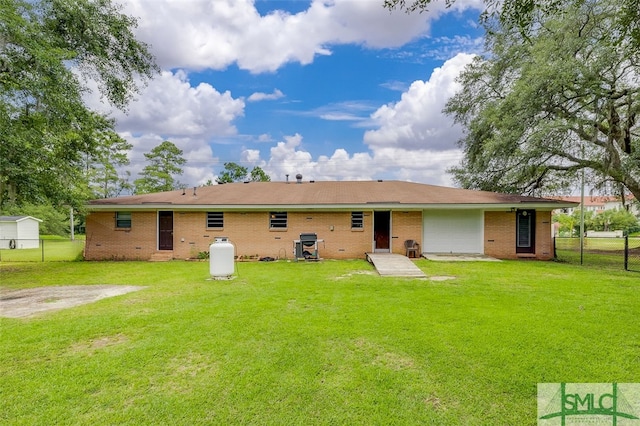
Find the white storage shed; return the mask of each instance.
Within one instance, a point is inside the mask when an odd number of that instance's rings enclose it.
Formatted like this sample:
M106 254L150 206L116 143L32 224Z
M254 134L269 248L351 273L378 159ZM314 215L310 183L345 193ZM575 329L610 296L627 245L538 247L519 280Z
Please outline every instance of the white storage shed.
M39 224L43 221L30 216L0 216L0 249L16 249L39 248Z

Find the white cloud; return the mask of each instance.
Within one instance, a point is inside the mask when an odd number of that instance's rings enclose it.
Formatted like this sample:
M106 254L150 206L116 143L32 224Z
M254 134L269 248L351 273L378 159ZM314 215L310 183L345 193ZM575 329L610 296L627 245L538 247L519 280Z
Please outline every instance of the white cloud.
M393 179L418 182L426 182L437 185L448 186L453 186L452 177L445 172L450 168L458 164L462 157L462 152L458 149L452 149L444 151L418 150L409 150L393 148L384 148L375 150L374 160L377 165L385 165L389 174Z
M467 64L472 61L474 55L458 54L433 71L429 81L415 81L402 95L398 102L381 106L371 117L377 128L365 132L363 139L371 151L350 154L345 149L338 149L330 156L321 155L316 159L302 148L302 134L288 136L271 148L268 160L262 160L254 150L246 158L257 164L263 164L266 172L274 179L283 180L287 173L291 177L300 172L305 179L330 180L350 180L382 178L424 182L451 187L453 183L446 170L458 164L462 157L462 152L455 144L462 135L461 128L454 125L453 120L441 113L446 101L460 88L455 79Z
M375 110L376 106L370 102L366 101L345 101L330 104L307 111L290 111L291 114L309 117L314 117L329 121L342 121L365 122L369 122L371 112Z
M406 150L394 148L383 148L374 150L373 154L366 152L350 154L344 149L336 149L331 156L321 155L316 159L301 147L303 138L300 134L287 136L270 149L268 160L260 158L259 151L247 149L242 154L242 163L249 168L260 166L274 180L285 180L288 174L291 181L298 173L302 174L304 180L370 180L380 178L432 183L437 185L452 186L451 177L444 172L458 163L462 155L460 151L456 149L440 152L425 150Z
M247 99L248 101L253 102L261 101L266 100L276 100L281 98L285 96L282 91L278 89L274 89L274 91L270 94L265 93L261 92L256 92L250 95Z
M345 149L338 149L330 156L321 155L315 161L310 153L300 148L303 138L299 133L291 136L286 136L269 150L269 160L262 160L259 151L247 149L242 153L242 160L248 167L259 166L274 180L285 180L287 175L293 180L298 173L302 174L305 180L362 180L371 179L375 171L372 170L372 157L367 153L357 153L350 156Z
M191 186L198 185L215 178L211 169L220 162L214 156L209 143L212 138L231 137L237 135L237 130L232 121L244 115L245 102L241 99L234 99L228 91L221 93L207 83L201 83L196 86L192 86L185 72L179 70L175 72L164 71L144 88L136 100L130 103L127 112L112 109L102 103L96 90L86 96L86 102L92 108L109 114L116 119L116 128L122 137L132 144L133 148L129 155L132 164L127 168L131 173L131 179L135 180L146 163L144 154L165 140L170 140L183 151L183 156L187 161L183 175L179 179L181 183Z
M443 66L435 69L428 81L415 81L406 92L402 94L400 101L382 106L372 115L372 119L378 124L378 129L366 131L364 137L364 142L374 150L385 147L394 147L398 149L413 150L424 150L441 151L455 148L455 143L462 135L462 130L459 125L454 125L453 120L442 113L446 101L460 88L455 79L468 63L473 59L473 55L465 54L459 54L445 62Z
M481 54L484 50L484 45L485 41L483 37L473 37L456 35L452 37L438 37L433 39L433 42L439 46L439 49L431 49L432 54L431 56L437 59L446 60L453 57L459 53L470 53Z
M294 14L276 10L264 16L259 15L252 0L194 0L190 1L122 0L124 12L139 18L138 37L152 45L152 49L162 68L213 69L221 70L236 62L239 68L255 73L274 71L290 61L309 65L317 55L329 55L331 45L356 43L372 48L396 47L427 34L431 22L449 10L481 9L483 5L481 0L457 0L450 9L446 9L445 2L433 3L428 12L407 14L402 11L391 12L382 7L382 1L326 0L314 0L307 10Z
M380 86L385 88L389 90L403 92L407 89L407 85L405 82L401 81L393 80L395 81L390 81L380 84Z
M245 149L241 155L241 162L246 163L252 164L254 166L258 166L263 167L265 163L264 161L260 159L260 154L259 150L249 149Z
M482 54L485 50L484 41L484 37L476 37L455 35L451 37L446 36L434 37L427 36L413 42L404 45L396 49L389 49L381 53L381 56L398 61L413 64L426 64L435 61L445 61L455 56L460 53L477 54Z
M195 87L191 85L186 73L182 71L171 72L165 70L161 75L152 80L137 99L130 104L127 113L117 111L112 114L116 119L120 128L125 128L132 132L152 132L170 137L187 135L205 137L237 134L237 130L231 122L244 114L244 101L240 99L234 99L229 91L221 93L207 83L200 83Z
M214 136L228 136L237 134L237 130L233 123L235 119L243 116L245 104L242 99L234 99L229 91L221 93L208 83L201 83L194 87L190 82L186 72L179 70L175 72L164 71L142 88L141 93L128 106L127 111L121 111L103 103L95 84L89 82L89 88L93 91L85 95L85 101L91 109L107 114L117 120L117 129L135 134L146 133L153 133L167 137L180 137L189 136L207 138Z

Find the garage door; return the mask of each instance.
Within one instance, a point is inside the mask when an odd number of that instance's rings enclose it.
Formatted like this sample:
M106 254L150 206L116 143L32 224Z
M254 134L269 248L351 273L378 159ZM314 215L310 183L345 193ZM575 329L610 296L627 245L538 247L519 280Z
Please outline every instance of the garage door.
M475 210L471 211L449 210L445 211L424 211L423 218L423 252L430 253L484 253L483 244L484 212Z

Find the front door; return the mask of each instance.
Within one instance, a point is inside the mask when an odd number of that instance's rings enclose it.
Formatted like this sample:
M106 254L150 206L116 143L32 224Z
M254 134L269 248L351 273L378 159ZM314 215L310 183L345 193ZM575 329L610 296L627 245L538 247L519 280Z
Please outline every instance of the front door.
M173 211L158 211L158 246L159 250L173 250Z
M391 226L390 222L391 216L391 211L374 211L374 252L390 252L390 242Z
M528 253L532 254L535 253L535 210L517 210L516 231L516 253Z

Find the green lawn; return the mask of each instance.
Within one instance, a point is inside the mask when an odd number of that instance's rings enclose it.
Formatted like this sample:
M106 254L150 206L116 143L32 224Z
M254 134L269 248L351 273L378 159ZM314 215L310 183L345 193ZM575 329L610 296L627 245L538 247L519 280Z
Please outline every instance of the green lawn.
M590 266L604 268L624 269L624 260L625 238L585 238L582 257L583 263ZM580 238L556 238L555 242L556 248L556 254L559 261L580 264L581 255L580 252ZM640 271L640 238L636 237L629 237L628 242L629 253L628 262L628 269L634 271Z
M1 286L14 289L50 285L89 284L131 284L148 286L146 290L28 319L0 319L0 423L32 425L71 424L274 424L360 424L515 425L536 424L536 384L540 382L640 382L640 281L638 273L606 271L550 262L443 263L421 260L416 263L430 276L455 276L453 280L440 281L378 277L365 261L238 263L238 277L231 281L209 281L207 262L175 262L159 263L121 262L21 263L0 265Z
M36 262L49 261L68 261L81 260L83 255L84 245L85 244L84 235L80 235L73 242L70 239L56 236L40 236L39 248L29 249L0 249L0 261L5 262Z

